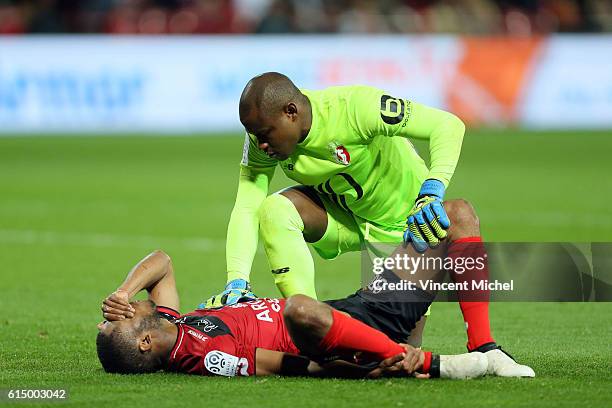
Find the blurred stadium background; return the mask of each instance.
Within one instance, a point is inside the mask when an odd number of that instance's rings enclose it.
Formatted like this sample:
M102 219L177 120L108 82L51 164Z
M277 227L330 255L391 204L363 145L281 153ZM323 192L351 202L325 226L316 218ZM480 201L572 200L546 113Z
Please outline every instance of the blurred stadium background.
M541 378L527 382L493 379L469 383L384 381L371 384L343 381L269 380L243 379L237 382L161 375L131 378L103 375L96 359L94 341L100 300L117 286L132 264L155 248L165 249L174 259L184 311L220 289L225 281L224 233L234 200L243 136L237 113L237 100L248 78L270 69L288 74L303 89L361 82L456 113L469 124L461 160L448 195L471 200L480 214L484 238L493 241L612 241L612 190L610 158L612 135L612 2L603 0L386 0L380 1L164 0L0 1L0 259L3 264L0 287L0 387L70 387L73 405L127 404L155 398L156 406L175 405L168 392L198 403L202 393L232 404L322 406L427 404L464 406L548 404L559 406L610 406L609 384L612 360L612 315L609 304L497 303L490 306L497 340L534 368ZM463 352L465 337L459 310L454 304L436 304L425 335L425 346L444 352ZM345 296L359 285L359 254L328 262L316 259L318 292L321 298ZM277 295L261 250L254 263L252 280L259 296ZM278 171L271 191L291 183ZM427 144L417 143L418 150L427 156ZM278 387L290 388L292 393L278 393Z
M0 34L43 33L171 34L330 33L439 33L531 35L558 32L598 32L612 30L612 6L609 1L601 0L397 0L370 1L366 0L117 0L29 0L19 1L3 0L0 4Z

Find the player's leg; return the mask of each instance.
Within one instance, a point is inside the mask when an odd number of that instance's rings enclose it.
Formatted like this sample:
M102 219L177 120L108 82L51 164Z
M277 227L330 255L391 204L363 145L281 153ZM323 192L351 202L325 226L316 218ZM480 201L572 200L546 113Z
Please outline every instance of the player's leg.
M324 197L319 195L311 188L304 186L294 186L266 198L259 211L260 221L260 233L277 287L285 298L295 294L305 294L316 299L314 272L314 264L307 243L311 243L317 252L325 259L331 259L346 250L358 250L360 246L360 237L358 229L350 215L342 212Z
M339 355L344 359L350 361L356 352L362 353L362 358L368 361L377 362L404 352L404 348L392 340L382 332L327 305L303 295L296 295L288 299L283 312L283 318L293 341L303 354L315 359L333 355ZM436 377L459 379L480 377L486 373L487 363L486 357L480 353L475 353L452 356L441 356L428 352L421 351L418 355L418 360L413 362L416 371Z
M462 200L450 200L443 203L451 221L451 225L446 243L446 258L457 260L461 258L468 259L481 260L482 264L474 264L470 267L462 266L460 270L456 267L450 274L454 282L467 282L470 288L472 281L488 280L489 275L486 249L481 238L479 220L474 209L469 202ZM466 290L468 291L458 291L459 302L465 323L468 337L467 350L484 352L489 359L489 374L516 377L534 377L534 372L530 367L518 364L498 347L491 333L489 315L489 291ZM464 265L461 263L453 262L453 265Z
M479 221L472 206L466 200L449 200L444 203L446 211L451 221L451 226L448 231L449 236L436 249L429 249L426 253L427 257L437 258L465 256L484 257L484 245L473 241L480 241ZM393 310L389 315L389 323L383 322L380 328L395 338L404 332L408 337L403 340L414 346L421 346L423 331L427 317L422 314L415 315L412 301L399 299L392 303L387 299L383 299L381 295L372 296L372 304L388 303L393 305ZM474 350L482 345L494 344L489 325L488 308L487 298L475 303L473 296L470 302L460 302L467 328L468 336L468 350ZM417 269L408 275L403 275L404 271L395 271L400 278L418 283L418 278L425 280L444 277L445 271L434 271ZM391 232L378 228L370 228L369 237L372 241L393 242L394 237ZM482 271L467 271L462 274L451 271L452 276L455 281L470 279L486 279L488 273L486 269ZM414 250L411 245L401 251L412 258L417 259L423 255ZM383 316L388 313L382 308L374 313ZM467 248L472 252L465 254ZM471 296L471 291L466 297Z
M346 361L352 361L356 352L361 353L362 360L377 363L385 359L405 353L404 347L393 341L383 333L323 303L302 295L296 295L288 299L283 312L283 318L293 341L302 353L316 360L329 356L339 356ZM424 373L429 373L434 357L431 352L418 351L416 355L417 360L411 361L411 366ZM436 355L434 365L438 368L440 359ZM435 374L439 376L439 368Z
M450 200L443 203L451 222L451 226L448 231L447 246L447 257L454 260L461 258L483 259L486 263L486 251L481 239L479 220L471 204L464 200ZM474 291L460 291L458 294L460 307L463 315L468 337L467 349L471 351L494 342L491 332L489 320L489 311L488 292L482 291L478 293ZM467 270L453 270L449 273L455 282L467 282L471 285L471 281L480 281L488 278L488 269L485 263L483 268L472 267Z
M449 200L444 202L444 206L451 222L451 226L448 231L448 237L435 249L428 249L425 255L429 257L447 257L455 259L462 257L480 258L486 260L486 253L480 237L479 221L472 206L466 200ZM479 293L478 300L473 291L459 292L460 305L466 325L468 337L468 350L472 351L482 346L494 343L489 324L488 303L488 293ZM485 262L485 268L480 269L474 268L459 271L451 270L450 275L454 281L467 281L487 279L488 273ZM412 276L402 276L402 271L396 271L401 277L409 280L418 277L424 272L423 280L429 279L433 276L430 271L416 270ZM411 343L419 342L425 322L420 322L411 333ZM411 246L407 246L403 252L414 259L422 255Z
M294 295L287 300L283 313L283 317L292 339L301 352L311 357L347 352L351 354L357 351L371 353L381 360L402 353L404 349L384 334L345 314L334 309L326 304L303 295Z
M448 238L434 249L429 249L425 255L432 258L481 258L484 268L475 263L469 269L466 265L463 269L450 270L451 277L456 281L488 279L485 247L480 237L479 220L472 206L466 200L451 200L444 203L446 211L451 221ZM488 308L488 292L466 291L458 293L461 308L467 328L469 350L486 352L491 362L491 374L506 376L534 376L533 371L528 367L517 364L497 347L490 330ZM367 307L363 319L370 319L369 315L376 315L377 327L394 339L400 338L404 335L410 335L413 341L420 335L415 326L425 311L419 308L420 303L407 297L414 295L408 291L403 296L401 291L388 294L365 291L358 292L361 301L365 301ZM442 269L426 269L423 262L421 267L411 271L399 270L393 271L397 278L419 285L419 281L433 280L440 281L447 272ZM393 255L398 254L418 259L422 255L414 250L409 244L406 248L399 247ZM460 262L453 262L453 265L460 265ZM355 317L354 312L349 312ZM396 299L392 296L401 297Z

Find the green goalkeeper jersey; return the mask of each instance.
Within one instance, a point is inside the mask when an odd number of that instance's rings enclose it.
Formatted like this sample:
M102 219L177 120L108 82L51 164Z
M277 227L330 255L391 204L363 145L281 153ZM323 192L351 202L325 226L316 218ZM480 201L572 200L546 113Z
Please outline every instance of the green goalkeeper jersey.
M246 134L237 199L228 228L227 249L228 280L239 278L248 279L258 240L258 225L257 210L267 195L269 182L278 164L289 179L313 187L320 193L326 195L341 208L363 222L385 230L403 230L406 216L414 202L422 182L429 178L437 179L448 185L459 158L464 131L464 124L454 115L407 100L393 97L381 90L366 86L341 86L318 91L302 91L308 98L312 107L312 123L309 133L287 160L281 161L271 158L258 148L257 139L252 135ZM431 164L429 170L409 140L409 138L429 139Z

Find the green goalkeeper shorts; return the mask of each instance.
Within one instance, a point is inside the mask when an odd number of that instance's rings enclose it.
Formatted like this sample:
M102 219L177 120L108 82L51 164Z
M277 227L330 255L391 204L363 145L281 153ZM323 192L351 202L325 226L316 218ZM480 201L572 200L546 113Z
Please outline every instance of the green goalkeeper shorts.
M376 244L382 243L389 247L402 244L405 225L405 220L400 220L395 226L384 226L373 223L348 212L327 196L312 189L309 193L317 196L323 204L327 213L328 223L325 233L320 240L312 244L313 247L322 258L329 260L334 259L343 253L365 250L376 250Z

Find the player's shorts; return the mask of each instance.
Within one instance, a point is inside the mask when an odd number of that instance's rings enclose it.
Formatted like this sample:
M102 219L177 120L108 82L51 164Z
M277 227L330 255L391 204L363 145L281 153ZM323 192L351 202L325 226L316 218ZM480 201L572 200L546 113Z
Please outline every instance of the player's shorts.
M336 309L347 313L356 319L384 333L396 342L405 343L409 337L417 322L425 315L435 296L418 288L414 290L406 291L386 291L375 293L366 289L361 289L349 297L336 300L324 301ZM400 281L395 275L387 272L384 276L388 281Z

